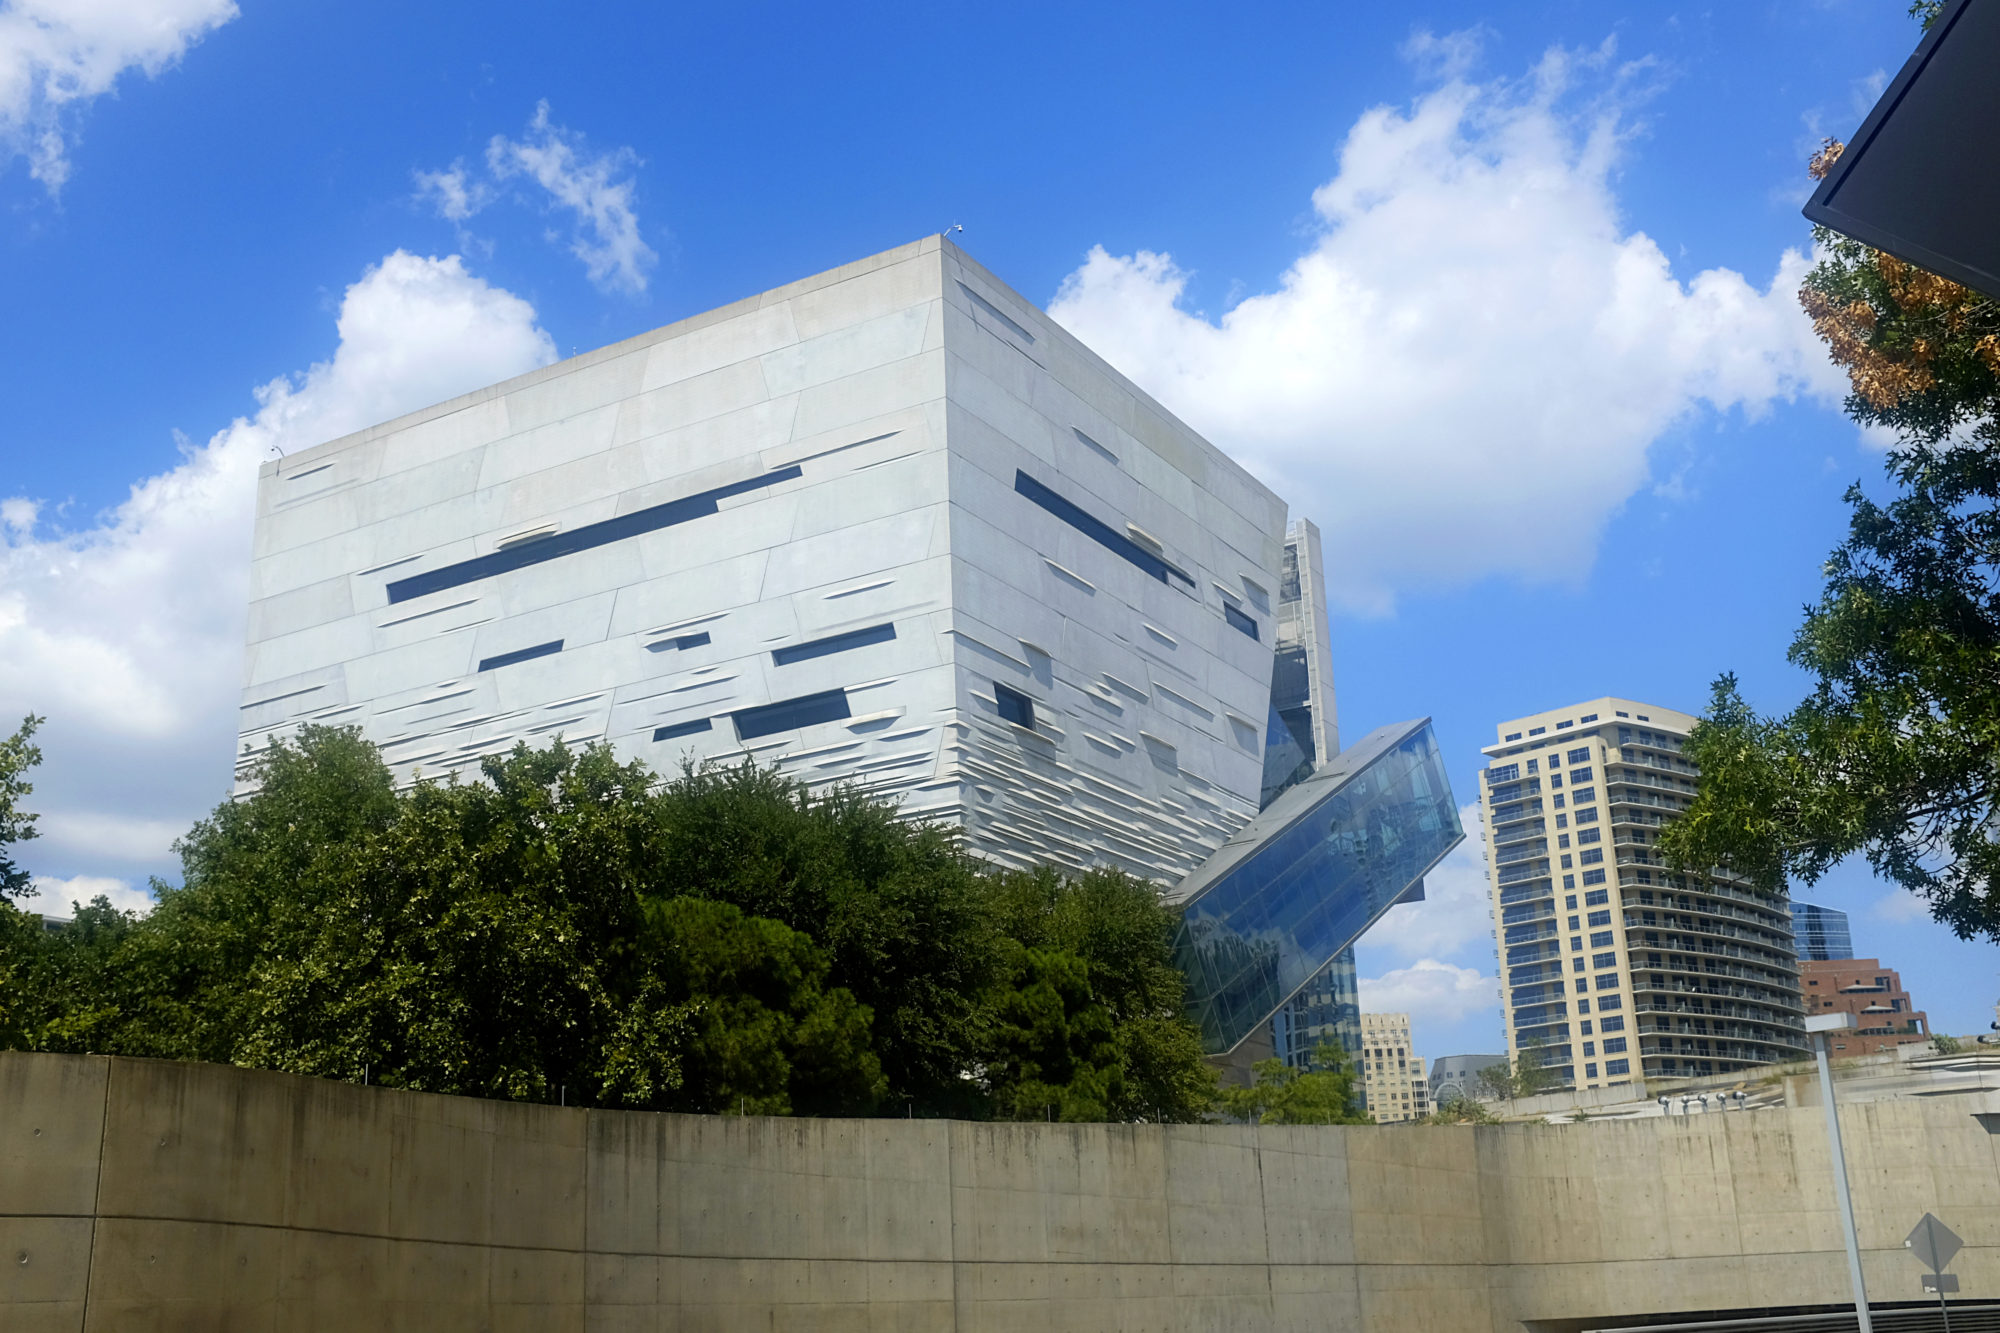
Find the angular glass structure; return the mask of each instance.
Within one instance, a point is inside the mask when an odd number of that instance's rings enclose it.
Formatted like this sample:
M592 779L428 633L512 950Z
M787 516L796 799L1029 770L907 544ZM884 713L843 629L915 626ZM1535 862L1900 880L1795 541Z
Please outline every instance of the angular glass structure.
M1175 943L1178 966L1189 981L1189 1008L1210 1054L1231 1051L1432 869L1464 837L1429 719L1381 727L1288 790L1168 896L1183 912Z
M1797 955L1802 961L1828 961L1853 959L1854 955L1848 916L1842 911L1792 899L1789 906Z

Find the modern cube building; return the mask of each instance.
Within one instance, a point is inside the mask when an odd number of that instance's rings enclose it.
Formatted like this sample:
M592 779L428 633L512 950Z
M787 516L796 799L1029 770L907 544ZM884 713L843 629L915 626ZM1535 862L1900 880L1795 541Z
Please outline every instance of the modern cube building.
M959 826L971 851L1002 864L1114 865L1166 885L1182 884L1258 814L1265 788L1274 632L1286 526L1285 502L946 240L934 236L268 463L260 477L242 726L244 777L260 748L309 721L359 725L405 782L466 769L523 741L603 742L664 772L684 762L765 762L812 784L859 782L916 817ZM1412 743L1442 783L1427 725L1418 722L1342 770L1349 797L1406 781ZM1311 912L1304 899L1277 905L1269 922L1242 910L1262 892L1241 877L1192 892L1242 932L1296 929Z
M1502 995L1509 1058L1541 1059L1569 1087L1607 1086L1645 1077L1704 1076L1806 1057L1797 959L1787 902L1728 874L1684 875L1670 873L1656 848L1660 829L1691 803L1701 776L1681 753L1694 717L1645 703L1609 697L1501 723L1480 785L1487 860L1503 972Z

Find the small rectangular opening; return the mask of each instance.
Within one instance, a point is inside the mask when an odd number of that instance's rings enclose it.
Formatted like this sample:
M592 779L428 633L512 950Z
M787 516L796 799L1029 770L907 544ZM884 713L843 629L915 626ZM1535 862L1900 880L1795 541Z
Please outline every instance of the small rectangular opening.
M564 641L560 639L482 659L476 670L483 672L508 666L543 656L560 652Z
M995 681L994 686L998 714L1003 720L1031 730L1035 729L1034 703L1030 697Z
M1239 608L1226 602L1223 608L1225 620L1231 626L1254 640L1260 640L1259 627L1254 619Z
M747 740L830 721L846 719L851 716L845 689L836 689L733 712L731 716L740 739Z
M654 730L653 737L655 742L706 732L712 729L711 719L704 718L692 721L662 726Z
M893 624L883 624L850 631L773 650L771 655L775 665L781 666L895 639L896 633Z

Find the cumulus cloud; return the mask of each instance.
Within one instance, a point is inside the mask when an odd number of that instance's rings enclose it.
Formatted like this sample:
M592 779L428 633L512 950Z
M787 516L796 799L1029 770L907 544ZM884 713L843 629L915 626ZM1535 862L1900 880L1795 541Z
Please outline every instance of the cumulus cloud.
M1413 1032L1454 1025L1484 1011L1499 1012L1498 979L1471 968L1433 959L1423 959L1403 968L1392 970L1379 977L1358 979L1361 1010L1368 1013L1399 1012L1410 1014Z
M235 17L238 11L232 0L0 0L0 151L8 162L25 155L32 175L55 195L70 176L69 141L75 135L75 115L86 103L111 91L124 72L136 69L150 77L159 75L205 34Z
M1468 837L1426 877L1424 901L1391 907L1363 937L1368 947L1389 949L1404 958L1413 960L1452 955L1471 944L1491 942L1493 931L1489 886L1484 874L1483 847L1479 839L1479 807L1476 802L1460 807L1460 818Z
M229 790L242 659L249 550L256 476L263 462L554 360L557 351L527 302L468 273L459 257L427 258L397 250L348 287L337 318L338 345L329 359L253 390L258 407L198 446L183 441L178 465L136 484L119 507L74 530L44 525L32 500L0 503L0 720L33 711L47 716L33 807L43 813L42 838L23 849L37 860L91 868L110 862L157 866L174 837Z
M525 138L516 141L497 134L489 143L486 156L489 169L499 181L526 176L545 190L553 204L575 215L570 249L584 264L591 281L602 289L636 295L644 292L658 255L642 240L634 201L635 181L628 173L641 162L629 147L598 153L588 152L582 136L552 123L547 101L539 103Z
M1656 242L1622 223L1614 181L1630 150L1634 65L1618 65L1609 46L1588 54L1553 49L1521 80L1471 81L1466 41L1432 38L1410 52L1444 78L1407 108L1375 107L1347 133L1333 177L1313 193L1309 243L1271 290L1234 302L1216 318L1189 307L1190 273L1163 250L1114 255L1094 247L1049 307L1058 320L1322 525L1336 598L1350 610L1387 611L1397 592L1500 575L1547 582L1582 578L1609 517L1650 479L1649 449L1672 426L1706 410L1756 413L1803 394L1838 402L1844 388L1794 299L1808 260L1786 250L1757 281L1719 267L1680 280Z
M87 904L102 895L115 908L144 915L152 911L154 900L148 888L136 887L128 881L109 877L79 875L71 878L40 877L32 881L37 897L25 904L30 909L50 916L65 917L71 915L77 904Z

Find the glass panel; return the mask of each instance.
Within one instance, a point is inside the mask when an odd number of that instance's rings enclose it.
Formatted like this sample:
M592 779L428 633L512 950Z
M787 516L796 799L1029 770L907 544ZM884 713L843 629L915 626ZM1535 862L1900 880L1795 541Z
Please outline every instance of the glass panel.
M851 715L844 689L836 689L734 712L732 716L740 739L746 740L834 720L845 719Z
M1463 836L1432 730L1426 724L1330 789L1186 904L1176 938L1177 961L1189 982L1189 1007L1210 1052L1229 1050L1344 949Z
M482 672L504 667L543 656L560 652L564 643L561 639L501 654L481 660L476 670Z
M1017 470L1016 491L1076 529L1165 584L1170 574L1193 589L1194 581L1186 572L1143 547L1024 472Z
M775 665L782 666L895 639L896 635L893 624L883 624L850 631L773 650L771 654Z

